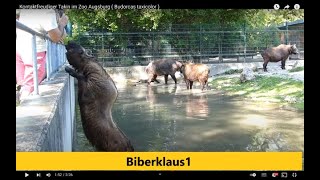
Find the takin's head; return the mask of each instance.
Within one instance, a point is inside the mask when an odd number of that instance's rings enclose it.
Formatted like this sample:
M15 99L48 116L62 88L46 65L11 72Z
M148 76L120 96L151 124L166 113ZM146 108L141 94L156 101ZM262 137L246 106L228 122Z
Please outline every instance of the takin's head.
M145 72L147 73L151 72L150 73L154 71L152 71L153 61L151 61L145 68Z
M299 52L299 51L296 46L296 44L292 45L290 45L290 53L293 54L298 54Z
M178 61L176 61L177 68L178 69L176 70L181 72L181 69L183 65L184 64Z
M193 64L189 62L183 62L185 63L181 63L179 70L182 75L183 73L184 72L186 67L188 64Z
M69 42L66 46L67 51L66 54L67 59L70 65L71 65L76 69L82 68L86 63L89 59L93 58L93 56L89 55L85 49L80 45L74 42Z
M181 65L179 70L182 75L183 73L185 68L185 64L183 64Z

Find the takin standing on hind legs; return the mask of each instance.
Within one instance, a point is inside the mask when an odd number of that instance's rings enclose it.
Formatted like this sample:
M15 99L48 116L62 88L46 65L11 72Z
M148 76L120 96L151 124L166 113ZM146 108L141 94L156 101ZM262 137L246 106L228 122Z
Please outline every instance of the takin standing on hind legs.
M268 62L277 62L281 61L281 68L284 69L285 69L285 63L289 56L290 55L299 53L297 48L295 44L293 45L286 45L282 44L278 46L266 49L262 54L261 54L264 60L263 68L266 73L267 71L267 66Z
M67 51L66 55L69 63L73 68L67 66L65 69L69 74L78 80L78 100L80 109L82 125L86 136L90 143L95 147L97 151L107 151L111 152L122 151L134 151L134 149L130 142L130 141L113 120L111 111L114 103L118 97L118 92L114 82L109 75L93 56L88 55L84 48L77 44L73 43L69 43L66 47Z

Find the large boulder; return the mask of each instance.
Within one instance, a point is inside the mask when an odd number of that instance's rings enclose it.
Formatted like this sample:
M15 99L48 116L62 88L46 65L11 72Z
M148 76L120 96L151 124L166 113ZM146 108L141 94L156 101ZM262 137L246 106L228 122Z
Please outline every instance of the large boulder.
M244 67L242 73L240 75L240 80L242 83L247 81L255 79L255 76L253 71L252 68L246 67Z

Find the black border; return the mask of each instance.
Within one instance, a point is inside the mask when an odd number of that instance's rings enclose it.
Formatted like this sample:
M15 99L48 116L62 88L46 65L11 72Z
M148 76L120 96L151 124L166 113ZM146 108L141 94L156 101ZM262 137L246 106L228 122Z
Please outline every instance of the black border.
M299 4L301 9L305 9L305 4L303 0L174 0L176 1L165 0L159 1L161 0L96 0L92 1L84 0L80 1L74 0L70 0L67 2L64 0L55 0L54 2L50 2L39 0L20 0L16 2L16 8L18 9L20 5L30 5L35 4L46 5L48 4L53 5L64 4L69 5L73 4L78 5L78 4L87 5L98 5L100 4L105 5L109 4L109 5L113 4L122 5L120 4L129 5L141 5L145 4L147 5L151 4L155 5L159 5L160 9L200 9L198 8L205 9L273 9L274 4L279 4L282 9L285 5L290 5L290 9L294 9L294 4Z
M210 178L239 179L292 179L301 179L305 178L304 171L17 171L16 178L35 179L43 178L44 179L56 179L54 178L68 179L73 178L78 179L83 178L87 179L92 178L113 178L128 177L132 178L137 177L157 177L161 178L174 177L187 177L191 176L198 177L202 176L210 179ZM282 173L286 173L288 178L281 177ZM262 177L262 173L266 173L268 177ZM273 173L279 174L275 177L272 177ZM295 173L297 177L292 177L293 173Z
M74 178L79 179L79 177L85 177L86 179L94 177L108 178L115 177L147 177L152 176L161 178L170 176L175 177L179 176L184 177L193 176L197 177L201 176L223 178L256 179L260 178L263 179L276 179L271 177L272 172L297 172L298 176L295 178L286 178L289 179L303 179L305 175L305 171L16 171L16 177L19 179L29 179L25 177L25 173L29 174L30 179L36 179L36 173L46 174L49 173L65 173L72 172ZM151 0L137 0L133 1L115 0L95 0L95 2L83 0L80 4L106 4L106 2L110 3L125 4L159 4L161 9L182 9L186 8L191 9L199 8L212 9L226 8L231 9L273 9L273 5L277 3L282 7L288 4L292 7L291 4L300 4L301 9L305 9L305 4L303 0L206 0L198 0L186 2L186 0L173 2L168 0L161 1ZM3 61L6 61L5 66L2 68L10 72L4 72L5 76L3 80L9 83L3 82L4 87L2 90L9 92L3 92L2 95L11 94L12 92L12 97L14 91L9 88L5 88L13 82L13 71L5 67L15 61L11 60L11 55L15 52L8 52L14 48L5 48L5 52L2 56L9 56L4 58ZM308 82L313 82L309 79L314 79L318 77L311 77L312 68L315 68L319 66L309 66L308 63L318 61L317 57L317 53L313 53L316 57L311 57L310 53L305 54L305 58L311 60L306 63L307 68L305 81L306 82L305 86L308 91L314 90L318 88L308 88ZM66 2L65 0L57 0L49 2L38 0L29 1L31 0L16 1L16 9L21 4L70 4L74 3L79 4L76 0ZM5 36L14 37L14 30L9 28L5 28ZM8 21L8 23L4 22L4 24L10 24L12 22L6 15L2 15L4 21ZM6 137L9 135L3 135L5 141L9 141L8 145L15 140ZM263 178L260 176L262 172L268 173L268 178ZM312 51L311 44L308 48L307 52L317 52L319 50ZM50 176L51 178L44 176L42 178L55 179L59 177ZM254 172L258 175L255 178L249 175ZM6 112L3 117L10 113L10 114L14 114L16 112ZM304 159L304 169L309 168L306 164ZM12 168L16 169L16 163L13 162ZM309 112L307 103L306 105L305 112ZM10 124L16 121L8 119ZM309 93L305 93L305 97L309 97ZM305 138L309 132L305 130ZM310 118L308 120L315 120L318 118ZM11 167L6 163L5 168ZM10 148L4 148L5 151L10 150ZM311 149L307 149L309 155ZM313 172L317 175L317 169ZM72 177L60 177L64 179ZM307 36L315 33L310 32ZM9 38L10 42L14 38ZM9 45L3 44L6 46L11 46L9 42ZM306 117L310 113L305 113ZM308 32L311 29L306 28ZM7 106L6 100L4 105ZM7 111L7 107L3 109ZM6 117L2 121L6 121ZM10 32L13 35L9 36ZM312 93L317 95L317 92ZM11 132L14 132L13 127ZM5 154L12 154L10 152ZM317 72L315 69L313 72ZM307 162L311 162L308 159ZM309 102L308 100L304 102Z

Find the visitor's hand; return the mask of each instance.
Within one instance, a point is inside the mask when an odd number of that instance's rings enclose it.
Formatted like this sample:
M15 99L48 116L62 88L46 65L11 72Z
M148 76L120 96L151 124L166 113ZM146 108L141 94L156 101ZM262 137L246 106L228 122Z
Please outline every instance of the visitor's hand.
M66 38L67 34L65 29L62 30L64 31L60 41L59 42L59 43L64 44L64 39Z
M65 27L68 23L68 19L69 21L68 17L68 15L67 17L64 13L60 18L59 21L59 25L63 27Z

